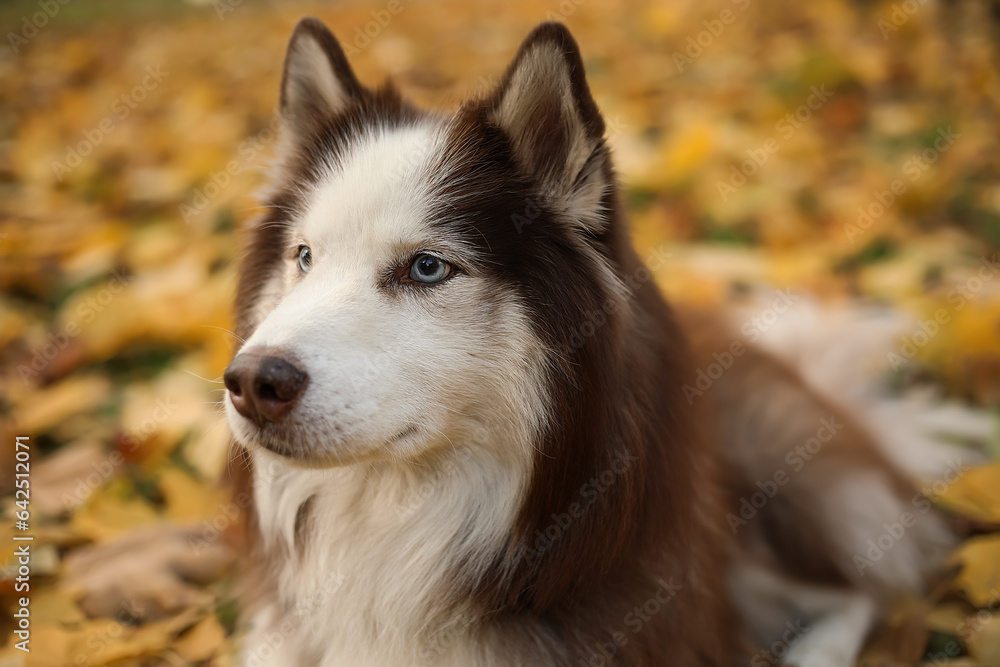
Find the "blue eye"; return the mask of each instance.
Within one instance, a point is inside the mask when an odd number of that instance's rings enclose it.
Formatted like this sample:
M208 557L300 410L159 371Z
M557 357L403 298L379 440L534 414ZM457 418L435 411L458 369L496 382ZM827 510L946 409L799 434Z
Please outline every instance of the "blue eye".
M304 274L310 270L312 262L311 249L306 246L301 246L299 250L298 264L300 271Z
M417 282L430 285L441 282L450 276L452 272L452 268L450 264L441 258L427 254L421 254L416 257L410 267L410 278Z

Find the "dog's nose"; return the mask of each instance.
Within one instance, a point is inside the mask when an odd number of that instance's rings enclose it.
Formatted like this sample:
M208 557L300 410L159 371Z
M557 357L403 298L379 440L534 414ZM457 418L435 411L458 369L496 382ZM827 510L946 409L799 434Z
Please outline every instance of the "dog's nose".
M280 422L293 407L303 392L308 380L308 374L282 356L278 356L272 351L247 351L237 355L224 373L224 385L229 390L232 403L240 414L262 427L268 422Z

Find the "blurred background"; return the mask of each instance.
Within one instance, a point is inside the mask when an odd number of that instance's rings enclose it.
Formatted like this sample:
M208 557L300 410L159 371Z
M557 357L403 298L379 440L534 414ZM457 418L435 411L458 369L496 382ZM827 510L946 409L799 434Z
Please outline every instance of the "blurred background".
M660 285L674 300L720 305L762 285L812 295L821 302L882 304L912 314L914 325L886 352L894 387L931 386L947 399L993 414L1000 403L1000 87L1000 4L986 0L677 0L345 1L341 2L20 0L0 4L0 456L3 520L0 526L0 665L230 665L239 608L232 598L230 532L245 510L221 494L215 482L226 467L229 435L218 405L221 375L234 349L231 318L240 225L257 212L254 196L275 142L276 106L284 47L295 23L304 13L321 17L338 36L363 82L376 85L387 76L420 105L453 110L465 96L490 90L527 32L542 19L564 20L581 43L593 92L603 111L639 250L645 257L670 256L655 272ZM929 494L973 532L927 598L904 600L866 649L863 665L1000 665L1000 466L994 463L956 477ZM31 654L16 650L16 535L32 535ZM15 436L30 437L31 494L27 529L16 527ZM149 538L164 523L177 529L167 545ZM982 446L998 455L995 436Z

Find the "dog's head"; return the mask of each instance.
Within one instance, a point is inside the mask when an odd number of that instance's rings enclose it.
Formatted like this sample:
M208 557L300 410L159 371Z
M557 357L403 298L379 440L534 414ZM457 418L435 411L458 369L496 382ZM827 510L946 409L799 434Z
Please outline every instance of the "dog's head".
M238 297L239 332L248 338L225 374L227 415L239 443L261 446L300 465L322 467L383 458L417 459L436 450L474 443L495 449L497 456L529 457L541 434L557 419L554 406L570 393L590 391L579 378L598 353L596 339L612 335L623 291L616 254L615 193L603 122L586 84L579 48L563 25L544 23L525 40L498 87L447 117L421 112L400 99L390 85L374 91L360 84L333 35L316 19L306 19L298 24L288 47L281 92L282 137L267 213L252 226Z

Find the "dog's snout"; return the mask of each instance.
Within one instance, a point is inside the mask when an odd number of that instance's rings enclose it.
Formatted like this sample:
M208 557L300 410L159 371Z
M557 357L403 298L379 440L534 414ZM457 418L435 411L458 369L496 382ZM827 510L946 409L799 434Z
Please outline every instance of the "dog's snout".
M224 383L230 394L230 399L238 412L261 427L267 422L279 422L289 413L303 392L308 381L308 374L283 356L274 351L263 350L239 353L224 373Z

